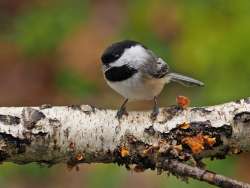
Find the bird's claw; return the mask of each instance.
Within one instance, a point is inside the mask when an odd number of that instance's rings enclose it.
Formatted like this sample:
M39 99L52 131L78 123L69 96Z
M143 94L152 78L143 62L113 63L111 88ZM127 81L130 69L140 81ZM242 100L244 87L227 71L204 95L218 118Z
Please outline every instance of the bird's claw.
M116 116L116 117L119 121L122 117L124 115L128 116L128 111L127 113L126 108L122 108L118 110Z
M155 108L152 112L150 116L150 119L153 121L155 121L159 113L159 109L157 108Z

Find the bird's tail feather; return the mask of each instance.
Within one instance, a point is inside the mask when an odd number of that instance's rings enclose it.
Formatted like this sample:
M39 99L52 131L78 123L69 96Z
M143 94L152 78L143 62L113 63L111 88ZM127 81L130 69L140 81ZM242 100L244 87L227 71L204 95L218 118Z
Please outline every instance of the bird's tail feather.
M169 73L168 76L170 78L170 82L171 81L177 82L185 86L190 86L188 87L197 86L204 86L204 83L195 79L194 79L190 77L185 76L177 73Z

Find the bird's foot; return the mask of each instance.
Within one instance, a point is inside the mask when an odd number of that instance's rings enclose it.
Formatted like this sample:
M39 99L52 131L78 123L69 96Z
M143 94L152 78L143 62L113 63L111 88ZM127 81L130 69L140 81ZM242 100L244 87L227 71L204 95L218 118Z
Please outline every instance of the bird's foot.
M127 113L126 108L120 108L117 112L116 117L119 121L122 117L124 115L128 116L128 111Z
M159 108L154 108L154 109L151 114L150 117L151 120L154 121L155 121L159 113Z

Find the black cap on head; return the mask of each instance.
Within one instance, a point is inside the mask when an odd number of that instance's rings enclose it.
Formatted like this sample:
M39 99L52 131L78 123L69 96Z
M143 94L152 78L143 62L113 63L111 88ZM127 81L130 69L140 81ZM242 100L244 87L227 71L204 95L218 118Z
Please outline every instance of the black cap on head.
M123 41L119 41L121 42L114 43L106 49L101 57L102 63L108 65L110 63L111 63L120 58L123 53L125 49L132 47L132 46L141 45L140 43L135 41L129 40L125 40Z

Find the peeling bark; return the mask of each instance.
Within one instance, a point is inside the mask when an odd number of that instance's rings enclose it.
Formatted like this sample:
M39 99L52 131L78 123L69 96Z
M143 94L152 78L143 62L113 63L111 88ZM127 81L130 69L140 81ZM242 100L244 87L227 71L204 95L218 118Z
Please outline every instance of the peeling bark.
M198 107L182 109L176 106L162 108L159 115L153 123L150 118L150 112L130 112L128 116L122 118L119 122L115 117L115 111L99 109L88 105L78 105L59 107L48 105L43 105L39 107L0 107L0 161L8 161L20 164L32 162L45 163L51 165L58 163L67 163L72 166L81 163L90 163L94 162L107 163L116 163L120 165L124 165L129 169L136 165L136 169L156 169L160 172L163 168L163 161L169 160L173 160L185 163L190 161L198 167L202 167L202 159L206 157L221 159L230 154L236 154L249 151L250 147L250 98L215 106L205 107Z

